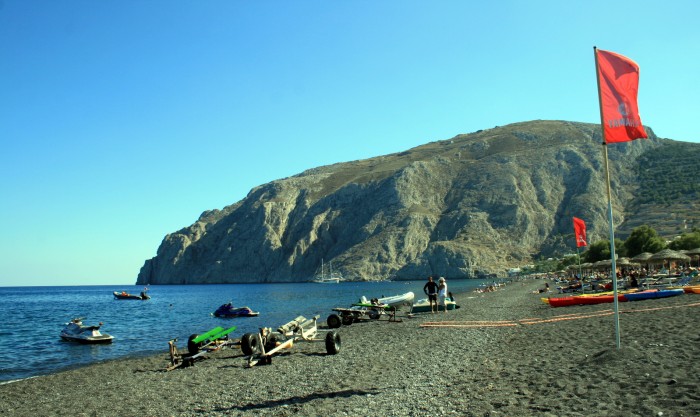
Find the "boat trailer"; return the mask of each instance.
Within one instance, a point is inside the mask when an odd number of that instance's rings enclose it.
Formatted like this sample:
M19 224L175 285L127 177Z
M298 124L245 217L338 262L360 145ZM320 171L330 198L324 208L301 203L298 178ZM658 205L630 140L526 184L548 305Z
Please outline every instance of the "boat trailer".
M180 353L176 345L177 339L173 339L168 342L170 358L170 365L165 369L168 371L181 367L185 367L193 365L197 359L202 359L204 354L219 350L228 345L233 345L234 341L227 336L237 329L237 325L227 329L218 326L201 335L194 334L189 337L187 345L188 353Z
M388 322L401 322L402 320L396 317L397 307L380 304L368 303L358 303L349 308L332 308L336 313L330 314L326 321L329 328L338 328L342 325L347 325L364 320L378 320L383 316L388 317Z
M260 328L259 333L246 333L241 339L241 349L244 355L248 357L248 368L260 364L271 364L272 356L285 349L292 348L296 341L317 342L325 342L326 351L330 356L339 353L341 346L341 341L339 333L333 330L325 332L325 337L318 337L319 330L317 325L318 315L310 319L300 316L280 327L275 332L270 328Z

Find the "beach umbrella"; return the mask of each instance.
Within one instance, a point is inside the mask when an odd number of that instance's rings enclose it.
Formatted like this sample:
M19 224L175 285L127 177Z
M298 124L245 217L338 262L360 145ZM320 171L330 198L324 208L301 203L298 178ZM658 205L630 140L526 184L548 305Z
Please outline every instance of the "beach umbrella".
M649 252L643 252L631 258L632 261L639 262L646 262L653 254Z
M654 254L648 258L648 262L653 263L660 263L662 264L666 261L684 261L686 262L690 260L689 256L683 253L669 249L665 249L661 251Z
M610 269L612 266L612 260L610 259L606 259L604 260L598 261L592 264L592 268L595 269L601 270Z
M690 257L680 252L669 249L665 249L652 255L648 260L648 262L653 263L659 263L663 266L666 261L669 261L669 265L668 274L670 281L670 269L672 261L682 261L686 262L690 261Z
M685 251L685 254L691 257L698 257L698 265L700 268L700 248L694 248L696 249L692 249Z
M625 257L623 257L618 260L616 264L618 266L638 266L639 264L639 262L634 261L629 258Z
M639 263L633 261L626 257L622 257L616 262L616 266L620 268L628 268L639 266Z
M649 259L653 254L649 252L643 252L631 258L631 261L640 263L640 264L648 264ZM648 269L648 265L647 265L647 269Z

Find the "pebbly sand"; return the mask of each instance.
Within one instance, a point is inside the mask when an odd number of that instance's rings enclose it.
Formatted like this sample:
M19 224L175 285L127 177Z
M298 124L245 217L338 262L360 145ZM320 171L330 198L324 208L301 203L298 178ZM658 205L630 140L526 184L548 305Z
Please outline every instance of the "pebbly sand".
M342 349L338 355L326 355L324 343L297 343L292 350L274 358L271 365L248 368L239 349L222 349L192 367L165 372L168 362L167 341L163 341L163 354L142 358L116 360L31 379L0 385L0 416L374 416L692 416L700 416L700 334L699 330L700 296L691 294L665 299L620 303L621 350L616 349L612 304L552 308L540 302L540 295L531 292L543 286L542 280L512 284L492 293L455 295L462 309L438 314L423 313L399 322L373 321L341 327ZM458 326L424 327L427 323L449 321Z

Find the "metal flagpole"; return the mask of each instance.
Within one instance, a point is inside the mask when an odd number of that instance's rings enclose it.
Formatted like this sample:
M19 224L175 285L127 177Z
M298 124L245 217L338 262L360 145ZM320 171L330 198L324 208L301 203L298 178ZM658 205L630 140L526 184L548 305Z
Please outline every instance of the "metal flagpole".
M600 76L597 49L594 45L594 51L596 71L596 76L598 92L601 123L601 130L603 138L603 146L605 173L607 186L608 210L611 263L611 276L613 284L615 334L616 342L616 346L618 350L621 348L620 337L619 312L618 291L616 269L616 262L613 219L613 214L611 198L611 192L607 144L605 138L605 131L603 127L604 122L602 100L600 90Z
M581 284L581 289L582 293L585 293L584 284L582 273L580 258L580 249L577 241L577 255L579 271L579 276ZM578 240L578 238L575 239Z

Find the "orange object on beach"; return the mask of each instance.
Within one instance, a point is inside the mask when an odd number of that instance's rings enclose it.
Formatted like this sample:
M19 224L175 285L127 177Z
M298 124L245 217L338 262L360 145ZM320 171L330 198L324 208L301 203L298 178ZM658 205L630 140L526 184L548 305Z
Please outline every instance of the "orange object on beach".
M696 286L691 286L683 287L685 293L689 293L700 294L700 285L694 285Z

